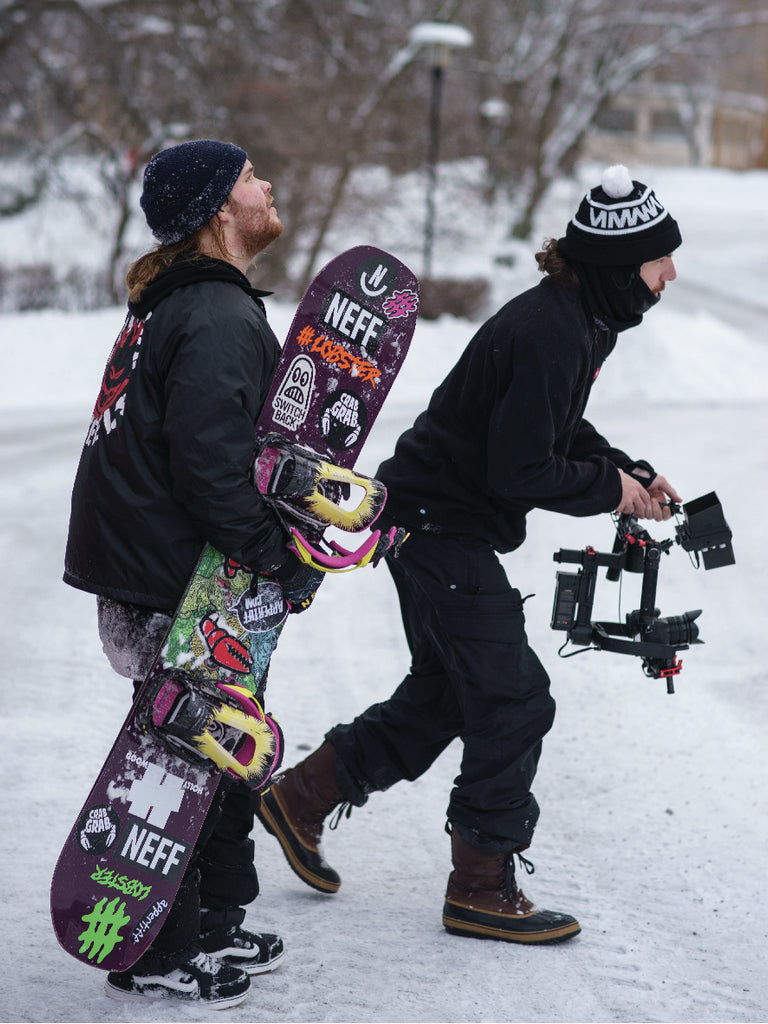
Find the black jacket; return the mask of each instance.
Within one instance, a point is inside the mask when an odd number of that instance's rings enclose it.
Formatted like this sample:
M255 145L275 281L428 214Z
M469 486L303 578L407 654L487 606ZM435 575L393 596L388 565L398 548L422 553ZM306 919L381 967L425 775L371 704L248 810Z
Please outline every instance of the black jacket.
M175 609L205 542L254 568L272 569L287 558L283 531L248 479L256 421L268 392L281 350L267 322L260 296L237 269L216 259L178 265L153 281L137 304L132 304L108 363L80 461L73 490L64 580L75 587L121 601L165 609Z
M398 522L412 528L473 535L485 540L501 553L515 549L525 539L525 515L535 507L576 516L587 516L613 510L620 502L622 490L617 467L627 469L634 463L625 452L613 448L582 416L595 378L616 342L616 333L590 317L583 307L578 290L546 279L509 302L479 329L457 363L433 395L427 409L399 439L394 456L380 466L377 474L388 487L387 511Z

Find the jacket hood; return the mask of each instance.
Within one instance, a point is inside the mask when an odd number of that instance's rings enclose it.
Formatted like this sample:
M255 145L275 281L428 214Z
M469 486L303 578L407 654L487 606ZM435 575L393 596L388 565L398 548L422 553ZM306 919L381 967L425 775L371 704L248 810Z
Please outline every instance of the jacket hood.
M179 261L157 277L146 287L139 300L128 303L129 312L139 319L145 319L157 306L161 301L178 288L204 281L224 281L235 284L245 292L264 310L262 298L273 293L253 288L245 275L230 263L204 256L195 259Z

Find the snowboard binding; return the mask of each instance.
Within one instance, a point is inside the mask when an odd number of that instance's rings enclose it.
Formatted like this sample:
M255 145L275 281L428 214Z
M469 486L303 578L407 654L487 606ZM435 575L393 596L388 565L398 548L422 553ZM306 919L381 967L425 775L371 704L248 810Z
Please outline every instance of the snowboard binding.
M299 522L311 533L321 534L330 525L348 532L358 532L367 528L376 520L386 501L386 487L379 481L323 459L310 448L290 441L279 434L271 432L260 439L252 466L252 479L258 490L275 508L285 511L292 523ZM349 497L353 486L362 488L363 494L356 507L348 509L341 506L341 502Z
M386 487L379 481L325 460L310 448L291 441L279 434L271 432L261 438L256 449L251 472L253 483L278 514L291 536L289 547L301 561L323 572L346 572L370 564L374 566L391 550L395 555L408 534L403 528L392 527L389 531L373 530L355 550L349 550L335 541L325 542L323 533L331 526L349 533L359 532L373 525L383 508L387 497ZM346 509L341 503L349 498L353 485L362 488L364 494L355 508Z
M263 788L280 765L283 754L283 737L278 723L264 712L255 697L245 688L235 685L194 680L182 670L170 669L158 673L148 684L151 688L142 725L145 731L151 731L170 752L193 764L213 764L222 771L243 781L249 788L257 790Z

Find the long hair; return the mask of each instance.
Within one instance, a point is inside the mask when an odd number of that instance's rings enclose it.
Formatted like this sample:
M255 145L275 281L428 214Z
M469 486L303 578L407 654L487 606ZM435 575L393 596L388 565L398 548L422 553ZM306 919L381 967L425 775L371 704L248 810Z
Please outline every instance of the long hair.
M579 285L578 275L571 264L559 253L556 239L550 238L543 241L541 250L535 254L535 258L540 271L559 283L564 284Z
M205 259L208 255L203 246L203 238L206 228L210 227L213 231L215 247L218 251L217 256L222 259L231 261L232 257L225 244L223 230L218 220L215 218L187 238L171 245L159 244L153 249L139 257L129 268L125 278L129 291L129 302L136 302L140 300L146 288L162 273L178 260L189 262Z

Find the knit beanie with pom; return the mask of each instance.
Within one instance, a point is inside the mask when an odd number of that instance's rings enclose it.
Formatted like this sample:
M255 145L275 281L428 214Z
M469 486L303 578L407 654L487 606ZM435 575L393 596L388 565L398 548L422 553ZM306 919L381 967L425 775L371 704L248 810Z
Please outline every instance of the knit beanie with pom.
M600 185L590 190L582 200L576 213L567 226L565 237L558 240L558 250L567 260L597 266L635 266L667 256L680 246L682 240L677 222L667 212L651 188L631 178L625 165L613 165L604 171Z

